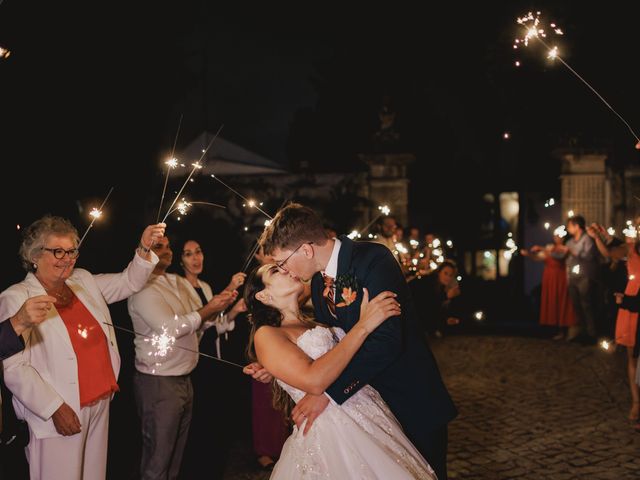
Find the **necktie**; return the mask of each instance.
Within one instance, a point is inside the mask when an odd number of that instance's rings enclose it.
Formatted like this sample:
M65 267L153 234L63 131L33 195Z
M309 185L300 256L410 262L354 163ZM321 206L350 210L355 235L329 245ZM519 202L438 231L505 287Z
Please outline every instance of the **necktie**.
M334 297L334 278L323 274L324 285L325 287L323 292L323 296L326 300L329 309L332 315L336 316L335 304Z

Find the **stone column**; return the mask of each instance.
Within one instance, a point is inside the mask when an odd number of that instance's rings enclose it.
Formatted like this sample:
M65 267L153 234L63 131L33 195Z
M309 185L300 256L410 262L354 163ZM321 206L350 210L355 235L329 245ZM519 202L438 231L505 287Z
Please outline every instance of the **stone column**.
M369 166L369 197L371 204L368 222L379 214L377 207L381 205L388 205L394 218L405 227L408 226L409 217L408 212L408 192L409 180L407 176L407 166L415 160L415 155L408 153L371 153L367 154L358 154L359 158Z

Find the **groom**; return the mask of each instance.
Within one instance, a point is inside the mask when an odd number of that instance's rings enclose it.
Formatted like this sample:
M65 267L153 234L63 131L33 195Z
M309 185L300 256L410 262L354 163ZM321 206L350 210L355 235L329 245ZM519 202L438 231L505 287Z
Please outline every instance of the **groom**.
M298 427L307 419L305 433L331 400L340 405L368 383L379 392L401 424L406 434L430 464L440 480L446 479L447 425L456 415L456 409L443 383L435 360L419 331L417 314L400 267L390 251L382 245L368 242L354 242L342 235L339 239L329 239L324 230L322 222L312 209L298 204L291 204L279 211L264 232L261 241L265 253L272 256L280 270L304 281L312 279L312 296L316 320L327 325L340 328L348 332L358 321L363 288L367 288L371 299L384 290L395 292L402 307L402 314L387 320L371 334L336 381L326 390L325 395L306 395L295 407L292 416Z

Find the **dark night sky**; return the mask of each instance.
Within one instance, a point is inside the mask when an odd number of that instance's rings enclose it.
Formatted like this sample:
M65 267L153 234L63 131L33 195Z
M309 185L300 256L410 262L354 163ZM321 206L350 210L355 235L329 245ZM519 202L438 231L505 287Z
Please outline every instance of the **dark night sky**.
M296 157L308 156L349 165L355 153L366 149L383 95L391 95L404 148L419 156L412 170L413 186L412 205L457 203L450 215L465 215L464 204L484 189L524 189L553 191L557 185L557 165L549 154L562 138L579 136L581 146L611 146L617 161L638 162L634 139L619 120L562 65L547 66L539 44L520 54L525 66L515 69L512 42L518 30L514 18L534 8L552 15L565 32L561 45L564 59L589 81L636 129L640 129L640 105L636 62L638 2L610 1L578 9L578 2L488 2L464 8L453 2L424 11L389 5L348 10L342 5L308 5L301 9L246 5L242 12L223 9L210 2L105 2L89 7L86 2L40 2L0 0L0 44L12 49L12 56L0 63L0 154L4 178L2 230L14 236L16 223L25 225L48 211L78 220L77 205L99 200L112 185L116 187L110 206L117 215L94 233L96 249L110 235L145 222L145 204L159 196L163 174L157 166L171 146L180 114L185 114L179 144L186 144L206 126L213 131L224 122L223 136L278 162L289 163L292 143ZM479 180L480 187L462 190L463 176ZM2 258L13 263L14 238ZM504 130L513 134L508 144L501 139ZM8 184L19 190L17 195L9 194ZM434 181L437 174L449 181ZM295 119L295 135L289 132ZM79 172L82 181L71 180Z

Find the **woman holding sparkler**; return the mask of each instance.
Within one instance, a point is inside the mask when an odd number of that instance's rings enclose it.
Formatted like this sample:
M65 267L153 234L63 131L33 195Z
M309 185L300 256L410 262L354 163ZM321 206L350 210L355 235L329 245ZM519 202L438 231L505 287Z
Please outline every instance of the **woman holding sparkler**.
M150 225L144 231L133 259L122 273L94 275L84 269L74 269L79 253L79 234L68 220L53 216L44 216L26 228L20 250L21 261L28 273L23 281L13 285L0 294L0 319L14 315L28 298L46 294L56 298L55 304L48 312L48 320L24 332L25 350L3 361L6 386L13 392L17 416L28 423L30 438L27 453L31 479L104 479L106 475L109 403L114 392L118 391L117 379L120 361L114 330L110 327L111 319L107 304L123 300L143 287L158 260L149 247L164 234L165 224Z
M559 253L559 247L563 245L564 229L556 229L553 238L554 243L546 246L535 245L528 249L520 250L521 255L536 261L544 262L544 267L541 284L541 294L539 320L540 325L558 327L557 335L552 338L556 340L566 339L568 329L576 325L576 320L572 302L568 294L566 268L563 253Z
M638 351L636 347L638 327L638 314L637 309L631 309L623 303L618 310L615 331L615 342L626 347L627 353L627 371L632 403L628 418L632 422L638 422L640 418L640 388L635 381L637 372L638 358ZM624 293L625 297L634 297L640 293L640 243L638 239L638 218L635 225L629 225L625 231L625 245L619 247L626 253L627 263L628 279Z
M224 470L229 446L229 426L232 419L234 392L225 391L233 381L230 375L238 376L236 371L230 372L228 368L206 359L198 363L191 376L194 389L193 416L197 421L192 423L185 451L185 460L183 464L183 475L188 478L196 477L198 472L206 470L211 479L220 478ZM204 254L198 241L187 239L180 248L180 265L189 286L189 292L194 303L203 308L214 296L210 285L199 278L202 273L204 265ZM222 359L223 350L221 346L222 338L235 329L235 320L238 314L245 311L244 300L240 299L227 313L222 312L209 322L216 328L209 328L201 333L199 351ZM244 284L246 273L239 272L234 274L224 291L234 292Z

